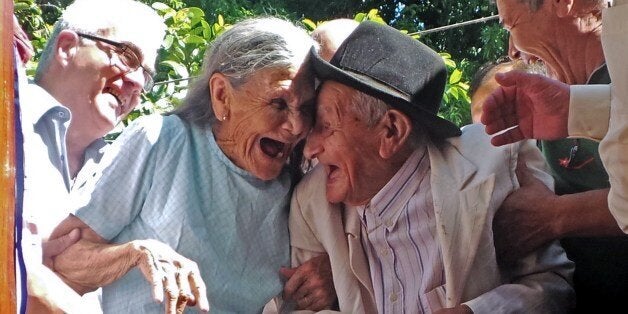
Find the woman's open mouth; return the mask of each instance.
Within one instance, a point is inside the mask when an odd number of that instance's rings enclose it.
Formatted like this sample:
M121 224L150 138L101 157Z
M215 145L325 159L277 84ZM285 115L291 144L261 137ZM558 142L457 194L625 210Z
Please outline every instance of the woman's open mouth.
M260 146L262 151L268 156L272 158L282 158L287 153L285 151L288 145L285 143L265 137L260 140Z

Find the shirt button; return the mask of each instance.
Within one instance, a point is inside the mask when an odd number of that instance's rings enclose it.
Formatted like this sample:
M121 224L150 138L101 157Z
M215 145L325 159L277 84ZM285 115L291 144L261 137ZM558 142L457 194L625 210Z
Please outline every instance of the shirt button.
M392 292L394 293L391 293L389 298L391 302L393 302L397 301L397 297L398 298L396 293Z
M382 249L380 252L381 255L384 256L388 256L389 250L387 249Z
M392 220L388 220L386 221L386 225L388 228L392 228L393 226L393 222Z

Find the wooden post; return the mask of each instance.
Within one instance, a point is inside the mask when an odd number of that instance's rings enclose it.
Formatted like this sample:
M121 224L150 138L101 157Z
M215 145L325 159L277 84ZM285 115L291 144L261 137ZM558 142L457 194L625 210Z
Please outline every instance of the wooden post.
M15 146L14 129L15 125L14 116L15 111L14 104L14 84L13 29L13 0L0 0L0 122L0 313L16 313L16 291L14 259L14 224L15 202Z

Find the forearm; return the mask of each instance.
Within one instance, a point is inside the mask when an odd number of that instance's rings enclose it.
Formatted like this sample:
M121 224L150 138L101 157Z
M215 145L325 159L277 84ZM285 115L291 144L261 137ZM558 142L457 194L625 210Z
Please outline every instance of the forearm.
M555 209L557 222L556 227L556 233L559 238L567 237L606 236L623 235L622 231L608 209L608 198L609 189L601 189L572 194L564 195L557 197L553 205Z
M83 239L73 245L54 259L54 271L70 286L76 291L81 294L88 292L111 283L122 277L130 270L137 265L139 258L137 251L134 247L133 242L122 244L114 244L98 243Z

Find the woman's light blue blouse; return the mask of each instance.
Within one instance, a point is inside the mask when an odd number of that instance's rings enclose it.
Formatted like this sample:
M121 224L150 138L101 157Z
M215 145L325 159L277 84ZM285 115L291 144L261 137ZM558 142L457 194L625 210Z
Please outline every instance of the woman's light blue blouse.
M102 237L116 243L122 243L137 239L156 239L169 245L179 253L196 262L206 285L212 313L257 313L273 297L281 292L282 284L278 270L282 266L289 266L288 206L291 187L289 174L286 168L276 180L262 181L234 165L217 146L210 128L203 129L182 120L177 115L165 116L155 115L141 118L133 122L106 152L97 170L92 175L94 179L75 189L72 198L77 207L76 215ZM164 306L153 301L149 284L135 268L121 279L103 289L103 308L106 313L161 313Z

